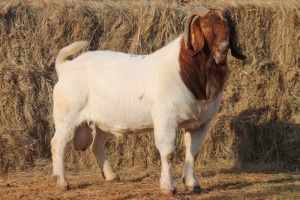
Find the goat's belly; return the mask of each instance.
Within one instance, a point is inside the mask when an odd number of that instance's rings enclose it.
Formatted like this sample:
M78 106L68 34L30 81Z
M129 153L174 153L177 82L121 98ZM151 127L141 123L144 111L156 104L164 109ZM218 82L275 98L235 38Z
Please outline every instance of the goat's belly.
M142 132L152 130L153 126L150 108L147 109L143 107L136 105L130 108L122 106L121 102L120 105L115 105L114 108L110 108L110 105L106 105L94 107L95 108L90 108L85 112L88 117L91 121L95 123L98 128L106 132L115 133L131 133Z
M101 129L103 131L111 133L117 136L118 137L123 135L124 134L135 134L151 132L153 131L153 127L150 127L152 126L141 128L143 127L137 128L133 128L135 129L128 127L129 128L122 127L124 128L119 127L119 128L114 127L102 126L104 125L100 123L96 123L97 128Z
M109 120L95 120L95 123L98 128L104 131L112 133L137 133L151 131L153 128L153 124L151 119L147 119L143 120L139 119L134 120L133 118L119 118L119 121L118 119L116 120L113 119Z

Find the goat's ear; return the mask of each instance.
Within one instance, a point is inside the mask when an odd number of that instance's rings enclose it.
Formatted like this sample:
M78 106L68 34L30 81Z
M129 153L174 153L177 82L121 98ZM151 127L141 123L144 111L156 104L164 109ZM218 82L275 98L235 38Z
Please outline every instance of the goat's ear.
M202 50L202 49L204 45L204 41L203 34L200 27L200 17L195 15L193 15L189 17L186 22L184 32L184 40L186 49L190 49L196 52Z
M190 38L191 43L194 52L198 52L202 50L204 46L204 36L200 26L200 17L197 17L192 23L190 27L191 31L189 32L191 33Z
M237 37L236 28L234 23L232 23L232 25L229 38L230 47L232 56L240 60L246 59L247 57L240 52L237 45Z
M246 55L245 57L239 50L237 44L237 34L235 24L233 20L232 19L230 10L228 8L224 8L223 11L224 15L228 22L230 30L230 34L229 39L230 47L232 56L238 59L243 60L241 59L246 59Z

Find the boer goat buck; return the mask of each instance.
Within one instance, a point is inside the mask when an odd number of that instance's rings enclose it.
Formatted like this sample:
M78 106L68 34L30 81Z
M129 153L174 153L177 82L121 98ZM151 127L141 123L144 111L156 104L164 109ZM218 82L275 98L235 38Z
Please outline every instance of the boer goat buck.
M185 128L186 132L184 137L186 149L185 162L182 179L186 187L196 192L201 191L199 182L195 175L194 162L199 151L200 146L206 135L212 118L219 110L222 97L222 91L228 70L227 63L227 52L230 47L232 56L238 59L245 59L246 57L238 51L235 25L228 9L221 10L198 7L189 14L185 24L184 33L170 43L154 53L147 55L132 55L120 52L106 51L98 51L86 52L71 61L66 58L86 48L89 44L85 41L76 42L60 50L56 60L56 69L58 76L58 81L54 88L54 109L53 113L56 131L51 141L51 147L53 163L53 176L57 178L57 185L64 188L69 187L64 170L64 158L66 144L73 140L75 150L86 150L92 143L92 149L106 180L118 180L119 176L114 171L107 160L104 147L108 134L121 135L127 133L136 133L154 129L155 143L160 153L162 166L160 182L160 187L163 194L172 195L176 190L176 186L172 176L171 167L174 156L174 145L177 128Z

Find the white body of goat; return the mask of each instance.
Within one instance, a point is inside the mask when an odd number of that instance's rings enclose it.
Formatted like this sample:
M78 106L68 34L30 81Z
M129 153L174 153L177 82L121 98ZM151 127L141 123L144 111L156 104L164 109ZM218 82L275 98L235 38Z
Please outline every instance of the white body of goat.
M109 51L101 51L87 52L70 61L64 60L77 51L86 47L87 42L76 42L61 50L56 63L59 80L54 89L54 116L56 132L52 142L52 149L56 144L56 151L63 148L68 141L72 140L77 127L86 122L93 122L103 132L98 134L99 140L105 140L106 137L100 135L108 132L113 134L137 132L154 128L156 144L161 153L163 169L161 181L161 187L166 192L176 190L169 170L170 159L173 159L174 145L176 134L176 128L185 128L193 130L203 129L199 139L195 140L192 147L191 135L186 134L186 148L198 149L206 134L211 119L218 112L221 101L221 94L213 101L204 102L196 100L193 95L184 84L179 74L180 68L177 59L179 55L181 36L168 45L152 54L139 56ZM116 175L108 164L105 167L106 158L102 159L104 152L103 145L93 144L94 148L102 149L102 152L96 153L97 149L93 151L107 179L117 179ZM53 156L54 166L54 175L65 178L64 174L62 158ZM194 176L193 171L187 167L185 171L185 182L187 186L194 187L200 185ZM58 180L60 185L64 187L68 184L64 178ZM189 154L187 154L187 162L189 162Z

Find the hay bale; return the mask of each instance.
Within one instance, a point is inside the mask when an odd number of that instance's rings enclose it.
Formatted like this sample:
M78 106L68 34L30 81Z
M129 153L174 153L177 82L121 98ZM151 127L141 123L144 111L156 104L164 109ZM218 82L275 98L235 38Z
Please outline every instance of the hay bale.
M22 169L33 165L38 158L50 159L50 140L54 132L52 113L52 89L57 80L54 64L55 58L60 49L74 41L86 39L90 41L90 50L107 49L139 54L145 54L153 52L177 37L182 31L186 13L194 7L199 5L199 1L191 1L187 3L168 1L81 1L77 0L67 1L14 1L0 1L0 124L0 166L3 172L13 169ZM226 6L230 8L237 23L241 46L248 58L246 62L242 63L229 57L231 73L226 86L221 110L214 121L210 130L210 134L203 145L198 161L203 163L218 162L244 163L251 162L273 162L298 166L300 161L300 97L299 57L300 53L300 4L297 0L285 2L274 0L265 2L256 0L249 3L245 0L238 1L201 1L203 6L220 7ZM135 136L127 135L122 143L112 139L107 145L109 157L114 166L127 165L143 165L147 167L160 162L152 133ZM84 153L75 152L68 146L67 155L69 166L75 163L85 166L95 163L91 150ZM177 142L177 162L184 160L183 133L179 130Z

